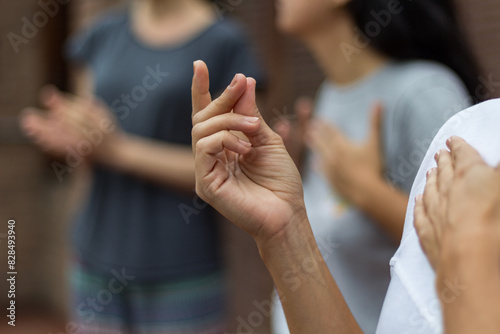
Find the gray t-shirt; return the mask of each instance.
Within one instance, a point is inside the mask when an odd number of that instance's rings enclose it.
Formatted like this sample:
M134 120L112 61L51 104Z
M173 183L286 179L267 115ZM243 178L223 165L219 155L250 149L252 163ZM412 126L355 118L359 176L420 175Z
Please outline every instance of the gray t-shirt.
M72 40L68 45L68 57L75 62L82 62L90 65L95 82L95 94L102 99L111 107L125 132L173 144L191 146L191 82L194 60L203 59L211 71L211 93L219 93L229 84L236 73L241 72L262 82L261 74L241 28L229 20L219 21L192 39L176 47L154 48L142 44L130 31L130 19L127 13L120 12L108 15L88 31ZM73 238L77 253L81 261L92 268L106 273L113 268L126 268L127 274L136 276L138 280L176 279L186 275L196 275L218 270L220 263L213 212L194 193L186 194L141 179L98 166L93 169L93 181L88 201L77 221L73 233Z
M449 69L439 64L423 61L414 61L401 63L389 63L380 70L352 86L336 86L327 82L322 85L318 93L315 112L317 116L335 125L353 140L362 141L367 137L370 117L375 102L381 101L385 110L383 125L383 145L386 167L386 177L397 187L409 193L416 174L429 145L437 132L449 117L468 106L467 92L461 80ZM328 181L312 167L314 156L309 155L306 162L304 176L304 195L309 218L320 249L339 287L356 319L365 333L375 333L385 295L390 281L389 262L398 245L367 216L338 196L331 188ZM277 313L274 323L277 334L288 333L282 313Z

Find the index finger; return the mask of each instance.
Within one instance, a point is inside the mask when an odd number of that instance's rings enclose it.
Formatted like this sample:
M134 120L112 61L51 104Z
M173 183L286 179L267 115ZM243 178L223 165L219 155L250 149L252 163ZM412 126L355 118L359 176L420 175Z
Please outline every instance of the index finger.
M449 151L444 148L436 153L435 158L437 165L437 187L440 194L446 195L454 177L454 172L451 155Z

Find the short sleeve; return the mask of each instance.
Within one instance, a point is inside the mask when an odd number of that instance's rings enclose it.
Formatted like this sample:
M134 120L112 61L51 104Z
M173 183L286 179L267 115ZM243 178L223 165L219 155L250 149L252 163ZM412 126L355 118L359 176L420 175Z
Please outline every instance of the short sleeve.
M105 41L106 34L112 22L116 21L124 13L115 13L111 14L108 14L98 20L91 28L79 33L72 37L66 42L64 50L65 56L68 61L78 64L85 64L92 65L96 57L100 47Z
M432 140L443 124L456 113L470 106L467 92L461 80L452 71L444 70L422 77L407 88L396 107L397 118L395 131L397 135L393 140L398 144L394 161L393 171L397 177L393 182L403 190L409 193L419 167Z

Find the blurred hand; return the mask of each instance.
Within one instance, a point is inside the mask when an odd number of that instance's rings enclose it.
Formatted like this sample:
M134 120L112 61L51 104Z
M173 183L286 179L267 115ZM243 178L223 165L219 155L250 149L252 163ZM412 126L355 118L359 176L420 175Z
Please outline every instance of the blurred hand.
M207 66L200 61L195 64L192 90L193 98L193 150L195 155L196 189L200 197L210 204L227 218L258 240L267 241L286 229L293 222L306 217L301 180L297 168L288 154L281 138L263 120L255 102L255 80L238 73L231 85L218 99L212 101L209 91L209 76ZM240 131L247 137L248 141L240 139L230 131Z
M355 205L360 206L363 200L364 188L369 185L374 181L378 182L383 181L382 177L383 173L383 161L381 149L381 142L382 106L378 103L372 114L370 130L368 137L363 143L356 143L348 139L341 131L321 120L313 120L311 126L307 132L307 143L311 150L315 153L319 160L317 161L319 169L325 175L336 192Z
M64 156L70 149L80 153L89 161L104 161L109 158L114 149L115 145L119 145L120 139L124 136L118 127L114 115L104 103L95 99L84 98L62 93L54 87L45 87L41 92L40 97L41 103L46 107L46 111L31 107L24 110L21 115L21 127L25 133L29 137L44 151L52 155L60 157Z
M428 177L423 196L417 196L414 214L414 225L419 236L421 245L433 268L438 272L443 253L472 245L463 243L466 238L476 239L477 242L492 245L500 252L500 169L488 166L475 149L460 138L454 137L447 142L450 152L442 149L435 157L438 167L428 172Z
M308 97L302 97L296 100L294 107L295 109L295 120L289 119L283 116L279 118L274 125L274 129L282 138L287 149L297 166L299 166L305 146L305 134L312 116L314 108L312 100Z

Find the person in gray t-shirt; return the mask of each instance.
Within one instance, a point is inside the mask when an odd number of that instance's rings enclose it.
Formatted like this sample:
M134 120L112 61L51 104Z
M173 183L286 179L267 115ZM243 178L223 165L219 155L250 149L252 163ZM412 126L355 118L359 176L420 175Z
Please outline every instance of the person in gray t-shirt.
M88 30L72 39L67 48L67 55L73 65L85 65L90 71L93 83L93 94L102 100L103 104L80 98L66 98L56 91L46 92L44 100L50 110L48 119L34 112L24 116L23 125L42 147L64 156L63 163L53 163L56 175L63 180L73 168L78 168L77 160L80 153L91 166L92 180L89 197L73 228L72 241L75 257L72 278L74 305L72 310L83 332L172 333L219 333L225 329L225 287L214 212L194 194L194 165L191 146L191 81L194 60L203 59L213 68L210 91L215 94L222 92L230 83L236 73L243 72L262 82L261 74L241 28L230 20L219 20L210 2L198 0L132 1L129 11L119 11L106 15Z
M358 323L366 334L375 332L390 278L389 261L396 250L402 233L409 192L419 166L434 135L447 119L470 104L469 94L475 95L478 86L478 73L472 57L461 39L449 1L393 1L389 0L314 1L283 1L278 11L278 23L283 30L297 36L308 45L324 71L327 78L319 90L314 108L302 100L298 105L298 124L284 121L277 123L276 130L284 137L290 152L300 157L304 138L308 146L303 167L304 198L311 225L318 245L332 274ZM275 334L289 333L281 304L274 310L273 325ZM315 120L309 124L309 116L314 110Z

